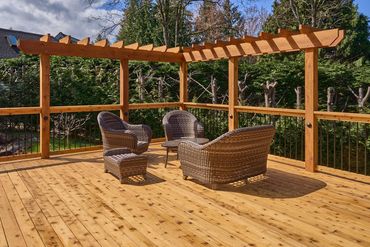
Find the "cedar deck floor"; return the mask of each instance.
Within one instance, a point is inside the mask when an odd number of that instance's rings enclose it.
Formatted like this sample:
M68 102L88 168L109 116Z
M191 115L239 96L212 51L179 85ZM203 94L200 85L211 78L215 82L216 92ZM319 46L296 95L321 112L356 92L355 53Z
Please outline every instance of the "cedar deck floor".
M216 192L193 181L184 181L174 154L170 155L170 165L165 169L163 163L165 151L157 144L153 144L148 154L150 163L148 181L139 182L133 179L122 185L112 175L103 173L103 165L100 152L58 156L48 160L31 160L14 162L0 165L0 246L150 246L351 246L370 246L370 178L345 172L324 168L323 172L312 174L304 171L298 163L294 166L269 161L269 169L266 178L254 181L247 184L243 182L222 186Z

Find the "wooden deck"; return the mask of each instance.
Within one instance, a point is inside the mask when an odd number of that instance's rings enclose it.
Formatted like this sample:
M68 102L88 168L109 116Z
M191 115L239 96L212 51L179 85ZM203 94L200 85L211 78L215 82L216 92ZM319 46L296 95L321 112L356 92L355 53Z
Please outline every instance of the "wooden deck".
M169 166L165 169L163 163L165 151L157 144L153 144L148 155L150 160L149 179L144 182L135 178L122 185L112 175L103 173L103 166L100 152L59 156L48 160L31 160L0 164L0 246L167 246L364 246L370 246L370 178L339 171L324 169L320 173L312 174L305 171L298 162L293 166L270 161L267 177L263 179L257 179L247 184L243 182L223 186L216 192L193 181L184 181L174 153L171 158Z

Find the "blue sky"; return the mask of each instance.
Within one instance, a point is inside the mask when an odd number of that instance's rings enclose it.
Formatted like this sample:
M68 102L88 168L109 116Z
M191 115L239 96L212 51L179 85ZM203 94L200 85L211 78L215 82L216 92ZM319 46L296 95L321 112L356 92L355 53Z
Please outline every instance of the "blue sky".
M370 17L370 0L355 0L355 3L358 4L359 10L362 13ZM273 0L260 0L256 1L256 3L257 5L262 6L270 11L271 11L271 7L273 2Z
M108 24L117 23L121 20L121 9L107 9L104 4L105 0L98 0L91 6L87 4L88 0L0 0L0 28L11 28L18 30L43 34L50 33L54 35L60 32L71 35L77 38L81 38L89 36L94 39L101 29ZM238 3L252 2L271 11L271 6L274 0L231 0ZM359 6L359 11L370 17L370 0L354 0ZM115 38L112 34L109 38ZM97 19L96 17L103 17Z

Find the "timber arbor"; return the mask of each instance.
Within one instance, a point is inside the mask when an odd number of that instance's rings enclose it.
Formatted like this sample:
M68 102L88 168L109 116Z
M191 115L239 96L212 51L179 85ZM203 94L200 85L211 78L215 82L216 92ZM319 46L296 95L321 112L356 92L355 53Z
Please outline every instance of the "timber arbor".
M281 28L277 34L262 33L257 37L246 36L240 39L232 38L226 41L217 39L214 43L195 44L190 47L179 47L169 48L165 46L155 47L151 44L141 46L137 43L131 44L125 44L123 40L110 45L108 41L104 40L91 44L89 38L85 38L76 44L72 44L70 36L65 37L58 43L51 41L50 35L43 36L39 41L27 40L20 40L18 44L19 49L27 54L40 55L40 106L32 108L6 109L13 114L23 114L29 112L38 112L40 116L40 130L41 158L49 158L50 130L50 113L55 112L98 111L106 109L113 110L120 110L122 119L128 120L128 109L163 107L174 104L184 110L188 107L219 109L228 110L228 121L229 131L238 127L238 112L272 113L276 115L297 116L305 118L305 154L306 170L315 171L318 164L318 117L326 119L338 119L334 112L329 114L318 112L318 48L336 47L344 39L344 30L337 29L321 30L302 25L298 31L292 31ZM238 63L240 57L290 52L305 51L305 110L268 108L244 106L238 106ZM120 105L54 107L50 105L50 56L72 56L94 58L104 58L120 60ZM129 105L129 85L128 60L165 62L178 63L180 67L180 87L179 92L180 98L179 102L172 103ZM192 62L218 60L221 59L229 59L228 83L229 87L229 105L200 104L188 102L188 90L187 65ZM370 122L370 118L359 114L343 114L340 119L355 119L365 122Z

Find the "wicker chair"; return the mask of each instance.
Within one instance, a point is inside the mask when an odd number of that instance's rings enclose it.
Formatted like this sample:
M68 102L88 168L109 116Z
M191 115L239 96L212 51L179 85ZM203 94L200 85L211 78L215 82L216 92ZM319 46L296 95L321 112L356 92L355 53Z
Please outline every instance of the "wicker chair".
M173 110L175 111L168 112L164 117L162 122L164 127L166 139L168 141L184 138L204 138L204 129L202 125L196 118L194 115L187 111L177 110Z
M189 176L205 184L210 184L213 189L216 189L218 184L225 184L256 176L265 173L267 169L267 160L269 149L275 130L273 126L268 125L264 126L242 128L226 133L214 140L204 145L199 145L193 142L185 141L179 144L178 152L184 179Z
M150 127L146 125L131 125L124 121L116 115L112 113L108 112L100 112L97 117L102 136L103 143L103 147L104 151L106 151L117 148L128 148L132 152L136 154L140 154L148 150L149 145L151 141L152 135L152 131Z

